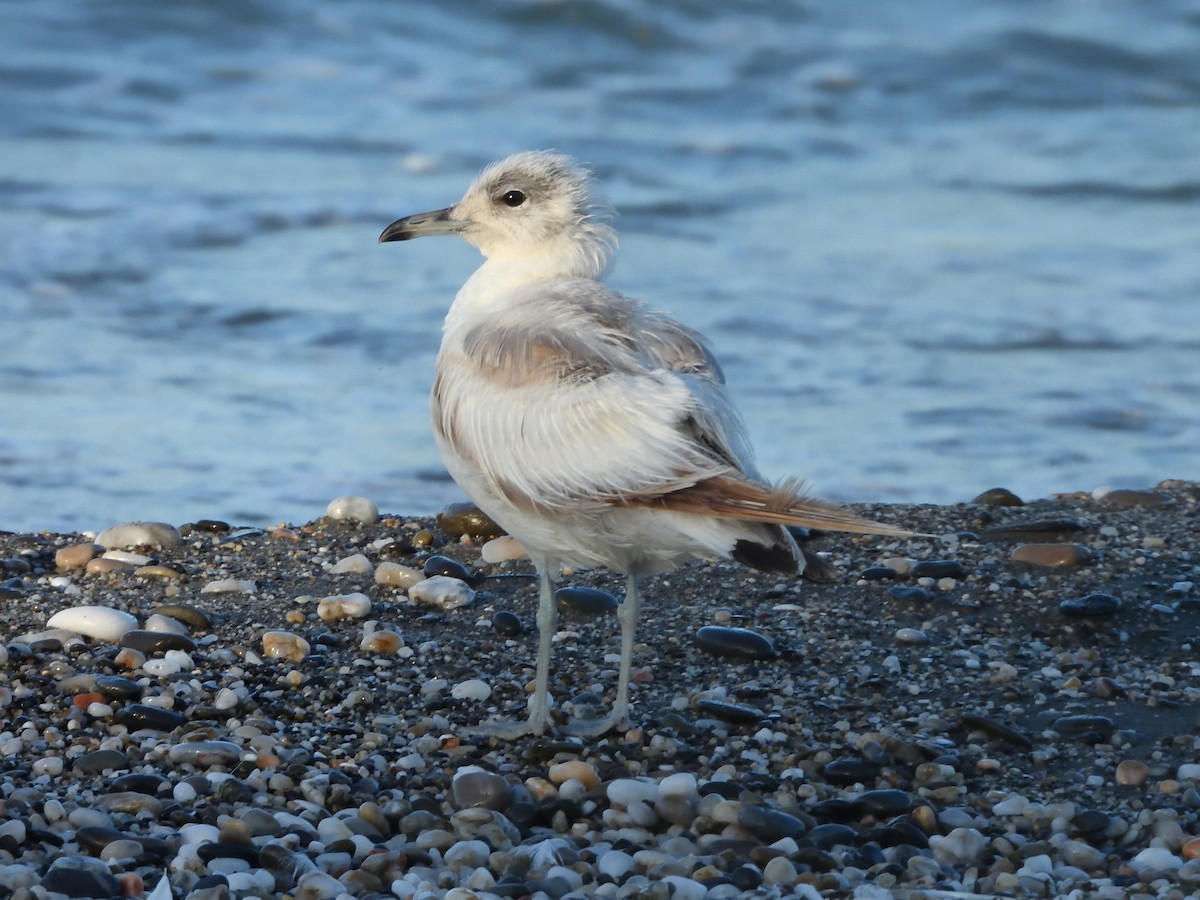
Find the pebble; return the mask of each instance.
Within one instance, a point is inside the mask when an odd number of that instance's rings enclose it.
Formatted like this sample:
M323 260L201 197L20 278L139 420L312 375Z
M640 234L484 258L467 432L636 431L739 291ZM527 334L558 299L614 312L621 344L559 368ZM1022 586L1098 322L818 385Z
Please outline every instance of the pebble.
M213 581L205 585L201 590L202 594L219 593L254 593L258 590L255 582L249 580L228 578Z
M1020 497L1008 489L998 487L982 492L970 501L973 504L1002 507L1016 507L1025 505Z
M766 843L773 843L784 838L800 838L807 830L804 822L798 818L783 811L762 806L749 806L739 809L736 823Z
M370 560L363 554L359 553L348 556L340 560L330 568L330 574L347 574L369 576L374 574L374 567Z
M927 604L932 601L933 596L926 588L914 586L896 585L888 588L887 595L903 602L908 602L922 604Z
M125 753L112 749L100 749L85 753L77 758L73 764L73 768L79 773L87 775L98 775L108 771L122 771L130 768L130 762Z
M174 618L157 613L155 613L147 617L144 627L146 631L153 632L173 633L187 635L188 633L188 627L182 622Z
M1118 785L1133 786L1142 785L1147 779L1149 770L1147 765L1139 760L1127 759L1122 761L1116 766L1115 780Z
M449 610L470 606L475 600L475 591L460 579L443 575L435 575L411 586L408 590L408 596L416 602Z
M261 640L264 654L271 658L280 658L298 662L308 655L311 649L308 641L302 637L290 632L279 630L272 630L264 633Z
M555 604L560 613L567 615L597 616L614 614L619 607L620 601L612 594L603 590L585 587L570 586L557 589L554 593Z
M1167 497L1161 492L1124 489L1116 489L1107 492L1098 498L1105 506L1114 509L1129 509L1143 507L1160 507L1167 503Z
M512 786L503 777L476 766L466 766L456 772L451 783L452 801L456 809L482 808L501 811L508 808L513 798Z
M192 765L201 768L210 768L214 766L233 766L242 760L243 752L240 746L229 741L215 740L198 740L172 745L169 751L169 760L174 765Z
M492 564L528 558L527 552L522 544L517 539L510 536L506 535L488 540L481 548L481 558L485 563Z
M496 633L505 637L516 637L523 633L524 627L518 616L508 610L502 610L495 613L491 620L491 626Z
M748 629L720 626L706 626L699 629L695 636L695 643L700 649L717 656L753 659L767 659L775 656L774 643L768 638L754 631Z
M395 654L406 647L403 637L397 632L387 629L379 629L364 634L359 646L361 650L382 654Z
M936 861L941 864L955 866L967 866L975 864L980 858L989 841L978 829L959 827L952 830L948 835L942 836L935 835L930 837L929 843Z
M161 549L169 549L179 547L182 543L182 537L178 529L168 523L152 522L134 522L109 527L96 536L95 544L110 549L135 549L141 547L149 547Z
M145 729L164 732L170 732L186 723L186 717L177 711L141 704L132 704L123 707L115 713L114 720L118 725L123 725L131 731Z
M146 654L165 653L171 650L194 651L197 647L196 641L188 635L170 631L151 631L139 629L135 629L125 632L120 639L120 646L139 651Z
M455 542L465 536L473 540L491 540L500 537L506 533L488 516L475 505L468 502L460 502L447 505L436 516L437 525Z
M377 521L379 517L379 510L375 503L367 498L359 496L343 496L330 501L325 510L325 516L333 521L352 522L364 524L371 524Z
M364 618L370 613L372 606L370 598L363 593L358 592L350 594L329 596L321 599L318 603L317 609L318 617L323 621L333 621L350 618Z
M1086 531L1086 527L1077 520L1067 519L1039 519L990 527L980 530L979 536L982 541L1002 541L1037 543L1054 542L1072 539Z
M485 701L492 695L492 687L481 679L468 679L454 685L451 689L451 696L456 699L480 702Z
M127 632L138 627L138 623L136 618L126 612L108 607L84 605L65 609L51 616L47 623L49 628L61 628L99 640L108 641L117 641Z
M897 630L895 634L895 638L899 643L918 645L927 645L930 641L928 635L920 629L908 627L904 627Z
M1092 560L1092 552L1080 544L1070 543L1037 543L1033 544L1022 544L1013 549L1009 557L1013 562L1048 568L1068 568L1088 565Z
M406 591L414 585L425 580L426 576L417 569L390 561L382 561L375 567L375 583L380 585L396 587Z
M201 633L206 633L212 630L212 623L207 614L193 606L186 604L165 604L156 607L151 611L152 615L161 615L183 623L191 630Z
M137 566L122 560L106 557L99 557L91 560L85 565L85 573L91 575L99 575L126 572L132 572Z
M1064 599L1059 605L1060 612L1071 617L1098 618L1115 615L1121 608L1121 601L1108 593L1092 593L1079 598Z
M547 775L549 781L556 785L561 785L568 781L578 781L589 791L597 789L601 782L600 775L594 766L582 760L569 760L549 767Z
M944 578L960 579L965 578L967 573L962 563L956 560L930 560L917 562L912 568L909 574L914 578L931 578L937 580Z
M85 568L88 562L102 553L104 548L97 544L85 543L62 548L56 551L55 558L56 568L60 571L71 571Z

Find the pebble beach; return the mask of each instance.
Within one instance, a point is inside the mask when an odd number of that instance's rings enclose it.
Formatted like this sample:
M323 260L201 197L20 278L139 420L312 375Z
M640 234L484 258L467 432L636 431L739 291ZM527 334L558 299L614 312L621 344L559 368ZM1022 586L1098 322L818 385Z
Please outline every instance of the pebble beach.
M536 584L518 546L475 510L457 505L433 519L380 515L368 499L342 498L311 524L248 529L227 522L119 523L99 533L0 533L0 618L0 893L5 897L297 898L560 897L1189 897L1200 887L1200 483L1167 481L1148 489L1064 494L1027 502L999 488L954 505L854 505L855 512L933 536L902 539L809 534L804 547L829 563L828 583L782 581L730 564L697 563L646 583L634 668L632 727L590 740L570 736L569 724L605 714L616 682L619 577L607 572L565 572L551 681L557 732L509 741L487 736L481 722L524 717L536 653Z

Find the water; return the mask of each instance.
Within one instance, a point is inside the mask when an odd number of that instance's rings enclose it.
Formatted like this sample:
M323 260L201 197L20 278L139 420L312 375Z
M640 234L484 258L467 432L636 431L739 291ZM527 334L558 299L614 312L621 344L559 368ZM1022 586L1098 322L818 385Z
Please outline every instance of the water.
M395 513L429 512L460 495L439 466L425 414L441 316L478 256L450 239L377 246L376 235L394 217L452 203L482 164L518 149L555 147L592 162L621 213L622 253L611 284L677 314L712 337L769 475L805 474L826 497L953 502L999 484L1026 495L1200 476L1200 303L1200 3L1085 0L826 4L617 0L411 4L328 2L6 0L0 13L0 529L95 529L122 520L215 517L248 524L313 519L335 495L361 492Z

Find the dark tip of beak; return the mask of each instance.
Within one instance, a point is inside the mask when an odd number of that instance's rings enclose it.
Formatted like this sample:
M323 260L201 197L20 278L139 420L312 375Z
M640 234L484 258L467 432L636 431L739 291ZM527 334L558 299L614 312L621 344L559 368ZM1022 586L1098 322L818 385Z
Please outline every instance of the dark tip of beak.
M402 218L388 225L378 238L379 243L408 240L426 235L453 234L462 228L463 222L451 219L452 207Z
M409 227L409 221L406 219L400 219L387 226L377 239L379 243L402 241L408 240L416 236Z

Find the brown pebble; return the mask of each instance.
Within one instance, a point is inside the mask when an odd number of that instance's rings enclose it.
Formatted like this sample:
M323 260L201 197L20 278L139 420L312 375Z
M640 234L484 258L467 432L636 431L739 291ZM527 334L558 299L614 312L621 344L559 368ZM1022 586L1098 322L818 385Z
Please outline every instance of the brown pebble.
M360 643L360 649L366 651L387 654L393 654L404 647L404 641L401 635L393 631L387 630L379 630L366 635Z
M87 574L106 574L118 572L127 572L133 570L138 567L130 563L115 559L98 557L94 558L87 562L85 569Z
M979 505L1013 507L1023 506L1024 502L1013 492L1005 488L994 488L979 494L970 503Z
M262 645L264 653L267 657L288 659L294 661L300 661L310 652L310 646L307 640L300 636L286 631L268 631L262 635Z
M1164 505L1167 499L1165 495L1152 491L1119 489L1108 492L1101 499L1101 503L1108 507L1116 509L1125 509L1143 507L1158 507Z
M1088 548L1074 543L1034 543L1020 545L1013 550L1009 558L1014 562L1043 567L1060 568L1075 567L1085 565L1091 561L1092 555Z
M85 710L93 703L101 703L105 702L104 696L97 692L89 692L75 695L72 699L72 704L79 709Z
M1126 692L1124 687L1113 679L1106 676L1100 676L1092 684L1092 691L1095 695L1104 699L1111 699L1125 696Z
M1148 766L1141 760L1127 759L1120 762L1116 768L1115 779L1117 784L1134 786L1143 784L1148 776Z
M910 815L914 823L924 832L931 835L939 833L939 828L936 816L936 812L931 806L925 805L918 805L912 811Z
M58 570L65 571L84 568L93 559L103 553L103 548L90 543L60 548L55 555L55 562Z
M155 578L167 580L177 580L183 578L183 573L168 566L160 565L147 565L134 570L134 575L139 577L150 578Z
M1189 860L1200 858L1200 836L1189 840L1182 846L1181 853L1184 859Z
M599 786L600 782L600 776L594 767L589 763L579 760L570 760L550 767L548 773L549 780L555 784L560 784L572 779L578 780L590 791Z

